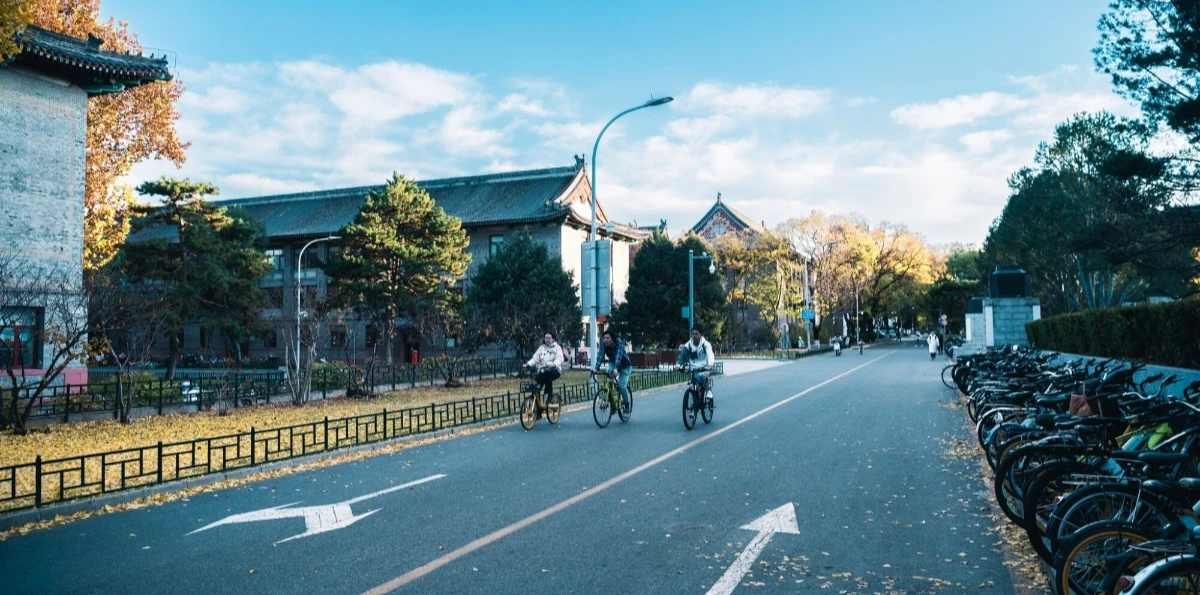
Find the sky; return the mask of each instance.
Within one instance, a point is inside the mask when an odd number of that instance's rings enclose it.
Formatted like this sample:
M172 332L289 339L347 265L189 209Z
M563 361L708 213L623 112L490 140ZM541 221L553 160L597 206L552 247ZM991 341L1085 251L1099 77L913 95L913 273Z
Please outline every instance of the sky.
M1055 124L1082 110L1138 115L1091 63L1104 0L911 1L611 2L365 1L103 0L102 15L128 21L148 51L167 52L187 90L179 102L178 133L191 144L183 168L152 161L135 167L130 183L167 175L212 182L229 198L383 183L394 171L418 180L574 164L573 155L590 156L595 137L609 118L652 97L673 96L674 102L623 116L605 135L597 156L596 195L612 219L646 225L665 219L673 235L694 226L721 192L723 201L768 226L813 212L856 213L873 222L901 223L936 244L981 243L1006 202L1008 175L1031 163L1038 143L1050 139Z

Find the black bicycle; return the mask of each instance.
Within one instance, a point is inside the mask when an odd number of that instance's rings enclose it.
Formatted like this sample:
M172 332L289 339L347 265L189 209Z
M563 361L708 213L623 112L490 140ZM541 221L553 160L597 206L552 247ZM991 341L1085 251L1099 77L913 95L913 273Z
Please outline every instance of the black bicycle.
M683 397L682 407L683 421L686 429L690 431L694 428L698 413L706 424L712 421L714 409L714 405L711 393L711 379L699 377L701 373L707 371L704 367L684 367L690 374L689 383Z

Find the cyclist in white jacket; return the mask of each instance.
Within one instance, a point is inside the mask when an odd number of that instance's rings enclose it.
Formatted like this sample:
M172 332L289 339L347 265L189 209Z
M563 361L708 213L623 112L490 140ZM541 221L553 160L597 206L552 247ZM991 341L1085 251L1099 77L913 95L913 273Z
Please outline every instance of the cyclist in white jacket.
M564 361L563 349L557 343L552 333L545 333L543 344L536 350L532 358L524 365L536 372L535 381L543 387L543 394L547 396L551 395L553 391L553 381L561 377L561 367Z
M694 367L705 371L698 376L707 386L707 398L711 400L713 396L712 386L708 379L708 374L715 364L715 355L711 345L702 335L699 327L692 327L691 332L691 340L681 346L677 365L681 368L687 363Z

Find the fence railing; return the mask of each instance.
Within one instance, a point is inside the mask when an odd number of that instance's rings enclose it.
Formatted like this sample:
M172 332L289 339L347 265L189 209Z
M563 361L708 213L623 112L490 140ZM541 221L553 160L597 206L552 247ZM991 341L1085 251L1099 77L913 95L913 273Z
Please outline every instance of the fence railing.
M808 349L777 349L769 350L739 349L735 348L723 350L719 348L714 349L716 357L727 359L767 359L786 360L802 358L832 351L832 347L825 345L818 348Z
M140 375L133 383L132 408L153 408L152 413L160 415L168 408L175 410L180 406L195 406L197 410L220 403L235 406L276 402L290 398L286 371L201 370L196 373L185 373L170 381L152 374ZM312 397L325 398L354 384L395 390L400 388L435 385L445 380L441 368L432 361L418 364L377 365L369 369L334 365L314 366L312 381ZM48 387L34 400L31 418L59 418L69 422L72 415L111 411L117 408L118 382L111 374L103 374L84 384L66 384ZM513 358L473 358L458 362L456 373L461 378L501 377L517 373L522 362ZM34 389L18 389L19 407L27 404ZM3 389L7 400L13 397L11 389Z
M517 416L524 396L519 391L502 394L376 413L265 429L250 428L248 432L137 447L49 460L38 457L34 462L0 467L0 513L32 508L141 487L255 466L469 424ZM639 371L630 377L630 388L635 391L685 382L688 375L673 371ZM590 382L558 386L565 404L584 402L591 399ZM719 366L713 373L719 374L723 371Z

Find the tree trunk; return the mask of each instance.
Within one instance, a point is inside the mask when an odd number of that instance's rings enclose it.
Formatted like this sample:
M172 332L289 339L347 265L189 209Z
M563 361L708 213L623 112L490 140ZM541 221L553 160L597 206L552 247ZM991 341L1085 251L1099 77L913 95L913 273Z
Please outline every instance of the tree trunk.
M178 337L173 335L169 340L169 352L165 377L168 380L174 380L176 370L180 355L181 347Z

